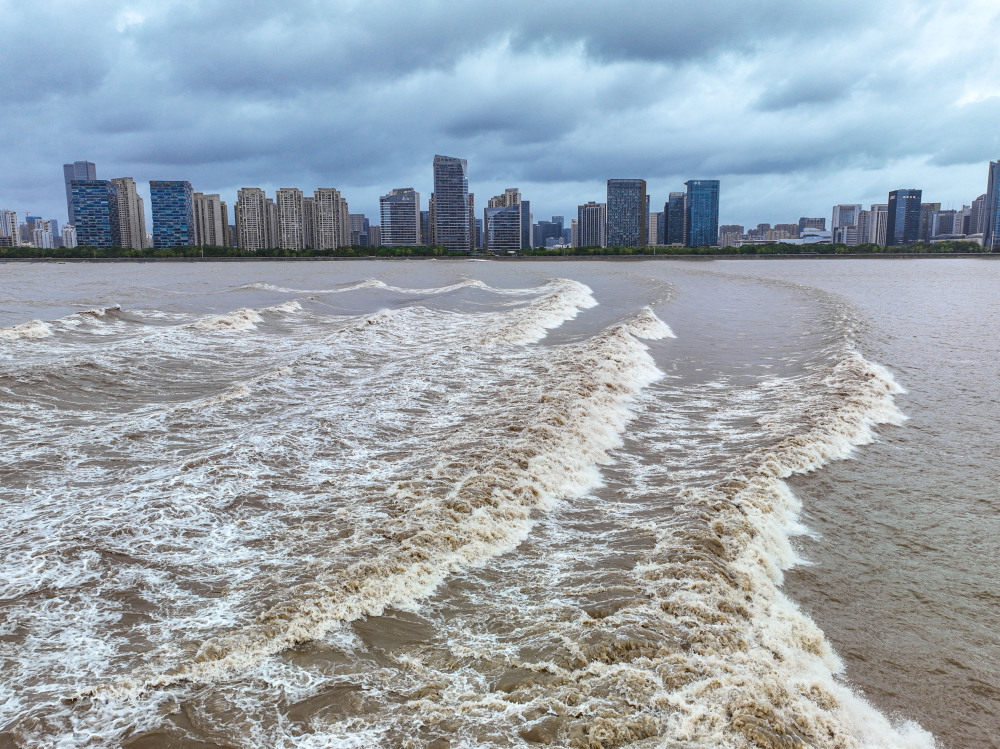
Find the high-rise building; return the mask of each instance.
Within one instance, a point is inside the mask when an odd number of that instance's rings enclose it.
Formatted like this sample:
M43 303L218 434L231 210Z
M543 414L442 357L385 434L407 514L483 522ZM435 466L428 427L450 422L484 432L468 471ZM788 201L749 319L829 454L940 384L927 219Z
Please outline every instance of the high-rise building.
M671 245L684 245L686 233L686 192L671 192L664 206L665 221L664 234L664 244Z
M120 239L120 231L117 194L117 189L111 181L103 180L71 180L72 214L75 218L75 226L79 245L106 248L117 246Z
M608 179L607 184L607 245L613 247L645 247L647 243L647 221L646 216L647 204L646 181L641 179Z
M433 209L434 243L450 251L465 252L470 249L473 239L470 235L470 228L474 226L475 216L470 213L474 210L469 193L467 160L435 154L433 165L434 190L433 197Z
M887 229L888 221L887 204L872 204L869 214L869 232L868 241L879 246L885 246L887 239Z
M470 192L468 194L468 220L469 242L469 250L472 251L476 250L475 243L475 226L476 222L475 211L475 204L474 193Z
M52 232L52 226L50 221L39 219L33 222L32 235L32 243L35 248L44 249L52 249L54 246L54 238Z
M688 189L686 199L686 227L685 246L692 247L711 246L718 242L718 222L720 183L718 180L691 180L685 183Z
M521 200L521 194L517 188L509 188L501 195L495 196L488 201L488 205L484 210L483 228L484 234L484 249L489 252L501 254L520 251L523 247L523 224L524 212Z
M303 232L305 248L310 249L314 248L315 226L314 215L315 201L315 197L304 196L302 201L303 227Z
M647 245L658 245L662 244L662 238L660 230L663 212L648 212L647 235Z
M68 224L63 227L61 233L62 247L67 248L74 248L78 245L77 238L77 233L75 228L72 224Z
M824 231L826 230L825 218L817 217L800 217L798 224L798 231L800 236L804 230L809 229Z
M980 221L980 231L983 235L983 246L991 250L1000 247L1000 161L991 161L988 170L988 182L985 200L982 210Z
M341 247L348 247L351 243L351 235L348 203L337 189L331 188L321 188L314 191L313 214L314 236L312 244L313 248L319 250L335 250Z
M961 227L961 214L952 209L935 211L931 215L931 225L929 239L934 239L947 235L962 234ZM956 215L958 213L958 226L956 229Z
M120 233L118 243L120 247L140 250L145 247L146 230L143 200L137 192L137 187L132 177L111 179L117 190L117 195Z
M253 252L270 247L269 241L266 196L263 190L259 188L241 188L237 194L237 201L234 212L236 221L237 245L241 250Z
M16 247L21 246L21 240L19 223L17 213L9 210L2 210L0 213L0 246L9 246Z
M550 221L540 221L535 225L535 229L532 246L539 247L545 247L552 243L556 243L561 242L565 223L563 216L552 216Z
M370 225L368 231L368 247L378 247L383 246L381 227L378 225Z
M280 188L275 195L275 203L278 219L278 248L285 250L301 250L306 246L303 210L303 192L296 188Z
M987 196L984 194L972 201L970 213L969 224L968 230L965 234L974 235L982 234L982 229L984 218L984 210Z
M592 202L578 206L577 224L578 228L578 247L607 247L607 208L605 204Z
M90 181L97 180L96 166L93 162L85 161L77 161L69 164L64 164L64 179L66 191L68 218L69 224L75 224L75 217L71 191L71 181Z
M350 246L368 246L368 234L370 222L364 214L358 213L354 214L349 214L350 242Z
M922 191L915 189L900 189L889 193L887 208L886 246L906 245L919 241L921 212L921 201Z
M195 230L195 246L227 246L231 240L227 243L228 225L228 206L221 199L219 194L205 194L196 191L193 195L194 222Z
M931 241L932 233L932 217L934 212L941 210L941 204L939 203L921 203L920 208L920 217L919 240L925 242Z
M857 231L856 238L858 244L870 243L871 227L871 211L863 210L858 212L857 223Z
M423 246L433 246L435 243L433 237L433 229L430 217L430 210L422 210L420 213L420 241ZM479 246L482 246L480 241Z
M189 181L150 181L150 190L153 232L153 244L155 248L166 248L182 246L194 246L195 240L193 191Z
M383 246L416 246L421 244L420 230L421 226L420 195L412 188L396 188L386 195L380 197L380 226Z
M862 210L861 204L840 204L833 207L831 226L831 231L835 233L838 228L856 226L858 213Z

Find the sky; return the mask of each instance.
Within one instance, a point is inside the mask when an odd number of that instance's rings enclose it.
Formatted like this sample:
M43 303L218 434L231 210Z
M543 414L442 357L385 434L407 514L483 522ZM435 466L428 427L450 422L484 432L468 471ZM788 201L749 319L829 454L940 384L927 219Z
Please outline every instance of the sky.
M518 186L538 221L555 214L573 218L580 203L605 200L607 178L645 178L655 211L689 179L721 179L720 223L793 223L801 216L830 216L834 203L882 203L893 188L921 188L924 201L960 208L985 191L988 161L1000 159L1000 8L996 0L703 0L602 1L341 0L0 0L4 32L0 71L0 207L66 221L62 163L93 160L100 179L131 176L148 199L148 180L189 180L197 192L218 193L232 206L240 187L339 188L351 207L378 222L378 197L396 187L414 187L427 208L435 153L466 158L478 216L490 196Z

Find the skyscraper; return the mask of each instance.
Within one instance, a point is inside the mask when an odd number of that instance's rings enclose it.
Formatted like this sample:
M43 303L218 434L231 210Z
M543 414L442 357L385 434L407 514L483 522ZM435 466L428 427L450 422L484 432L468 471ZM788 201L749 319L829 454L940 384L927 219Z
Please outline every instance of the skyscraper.
M226 246L228 230L228 211L226 203L222 201L219 194L204 194L196 191L193 195L195 233L195 244L199 246Z
M112 182L105 180L72 180L71 185L72 207L76 222L75 226L79 245L106 248L117 246L120 236L117 190Z
M143 200L138 194L134 180L129 177L111 179L117 191L119 222L119 246L126 248L141 249L145 247L146 230Z
M386 195L380 197L380 223L382 244L388 246L415 246L421 243L420 232L421 224L420 195L412 188L396 188Z
M987 191L980 218L980 230L983 235L983 246L989 249L993 250L1000 246L1000 161L991 161L989 166Z
M966 233L971 235L982 234L984 210L987 196L984 194L973 200L971 205L968 231Z
M76 224L71 191L71 182L75 180L80 181L91 181L97 179L96 166L93 162L85 161L78 161L68 164L64 164L64 179L66 191L69 224Z
M921 213L921 201L922 191L917 189L900 189L889 193L887 212L886 245L891 246L906 245L919 241Z
M9 210L2 210L0 213L0 246L10 246L17 247L21 245L20 228L17 213Z
M720 183L718 180L690 180L685 183L687 188L686 203L686 225L685 246L692 247L710 246L718 244L718 222Z
M433 165L434 190L433 201L433 218L435 242L450 251L467 252L471 246L470 226L474 226L475 215L470 215L470 211L475 209L470 208L467 160L447 156L435 155Z
M840 228L848 227L857 225L857 217L862 209L861 204L840 204L833 207L833 211L831 225L831 232L835 232Z
M501 195L495 196L488 201L488 205L484 210L483 228L484 236L484 249L496 253L516 252L524 248L524 228L525 208L522 203L520 191L516 188L509 188Z
M607 184L607 231L606 240L609 247L645 247L647 243L646 228L647 196L645 179L608 179Z
M193 246L195 241L193 191L189 181L150 181L150 189L153 231L153 244L155 248L165 248L181 246Z
M281 188L276 192L275 201L278 218L278 247L285 250L300 250L306 247L303 202L303 192L296 188Z
M269 248L266 196L263 190L258 188L241 188L237 194L237 201L234 212L235 216L237 237L237 245L241 250L252 251Z
M929 242L932 235L932 219L933 213L941 210L941 205L938 201L937 203L921 203L920 208L921 212L920 216L919 241Z
M885 246L887 239L887 225L888 221L887 204L872 204L869 214L869 234L868 241L879 246Z
M685 240L686 206L686 193L680 192L671 192L667 202L664 206L665 221L664 232L664 244L670 245L675 244L683 244Z
M606 205L591 201L578 207L578 213L577 222L579 247L607 247L607 212Z
M351 238L349 212L349 205L338 190L333 188L321 188L314 191L313 214L314 236L312 242L312 248L319 250L332 250L350 245Z

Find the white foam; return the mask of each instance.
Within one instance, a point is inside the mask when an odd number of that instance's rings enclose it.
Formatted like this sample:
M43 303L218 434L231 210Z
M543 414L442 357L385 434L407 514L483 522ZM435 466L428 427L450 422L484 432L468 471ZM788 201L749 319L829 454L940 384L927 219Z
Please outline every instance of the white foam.
M244 332L256 329L256 324L264 321L256 310L248 308L240 308L224 315L207 318L192 324L191 327L202 330L213 331L221 331Z
M45 322L38 320L32 320L32 321L14 326L5 328L0 328L0 340L8 341L27 340L36 340L49 337L52 335L51 327Z

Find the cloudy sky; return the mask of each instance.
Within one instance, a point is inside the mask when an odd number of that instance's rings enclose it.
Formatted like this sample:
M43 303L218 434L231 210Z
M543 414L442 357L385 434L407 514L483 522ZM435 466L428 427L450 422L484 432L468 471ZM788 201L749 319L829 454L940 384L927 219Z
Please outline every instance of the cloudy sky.
M987 161L1000 158L1000 4L993 0L698 0L604 1L334 0L0 0L4 37L0 65L0 207L66 220L63 162L94 160L100 178L133 176L147 195L149 179L187 179L201 192L218 192L232 205L241 186L340 188L355 211L377 218L379 194L410 185L429 198L434 153L467 158L478 209L505 187L517 186L531 203L536 221L554 213L574 217L578 203L604 199L607 177L645 177L655 210L690 178L722 179L720 222L754 225L829 215L834 202L882 203L891 188L922 187L925 200L957 208L985 191Z

